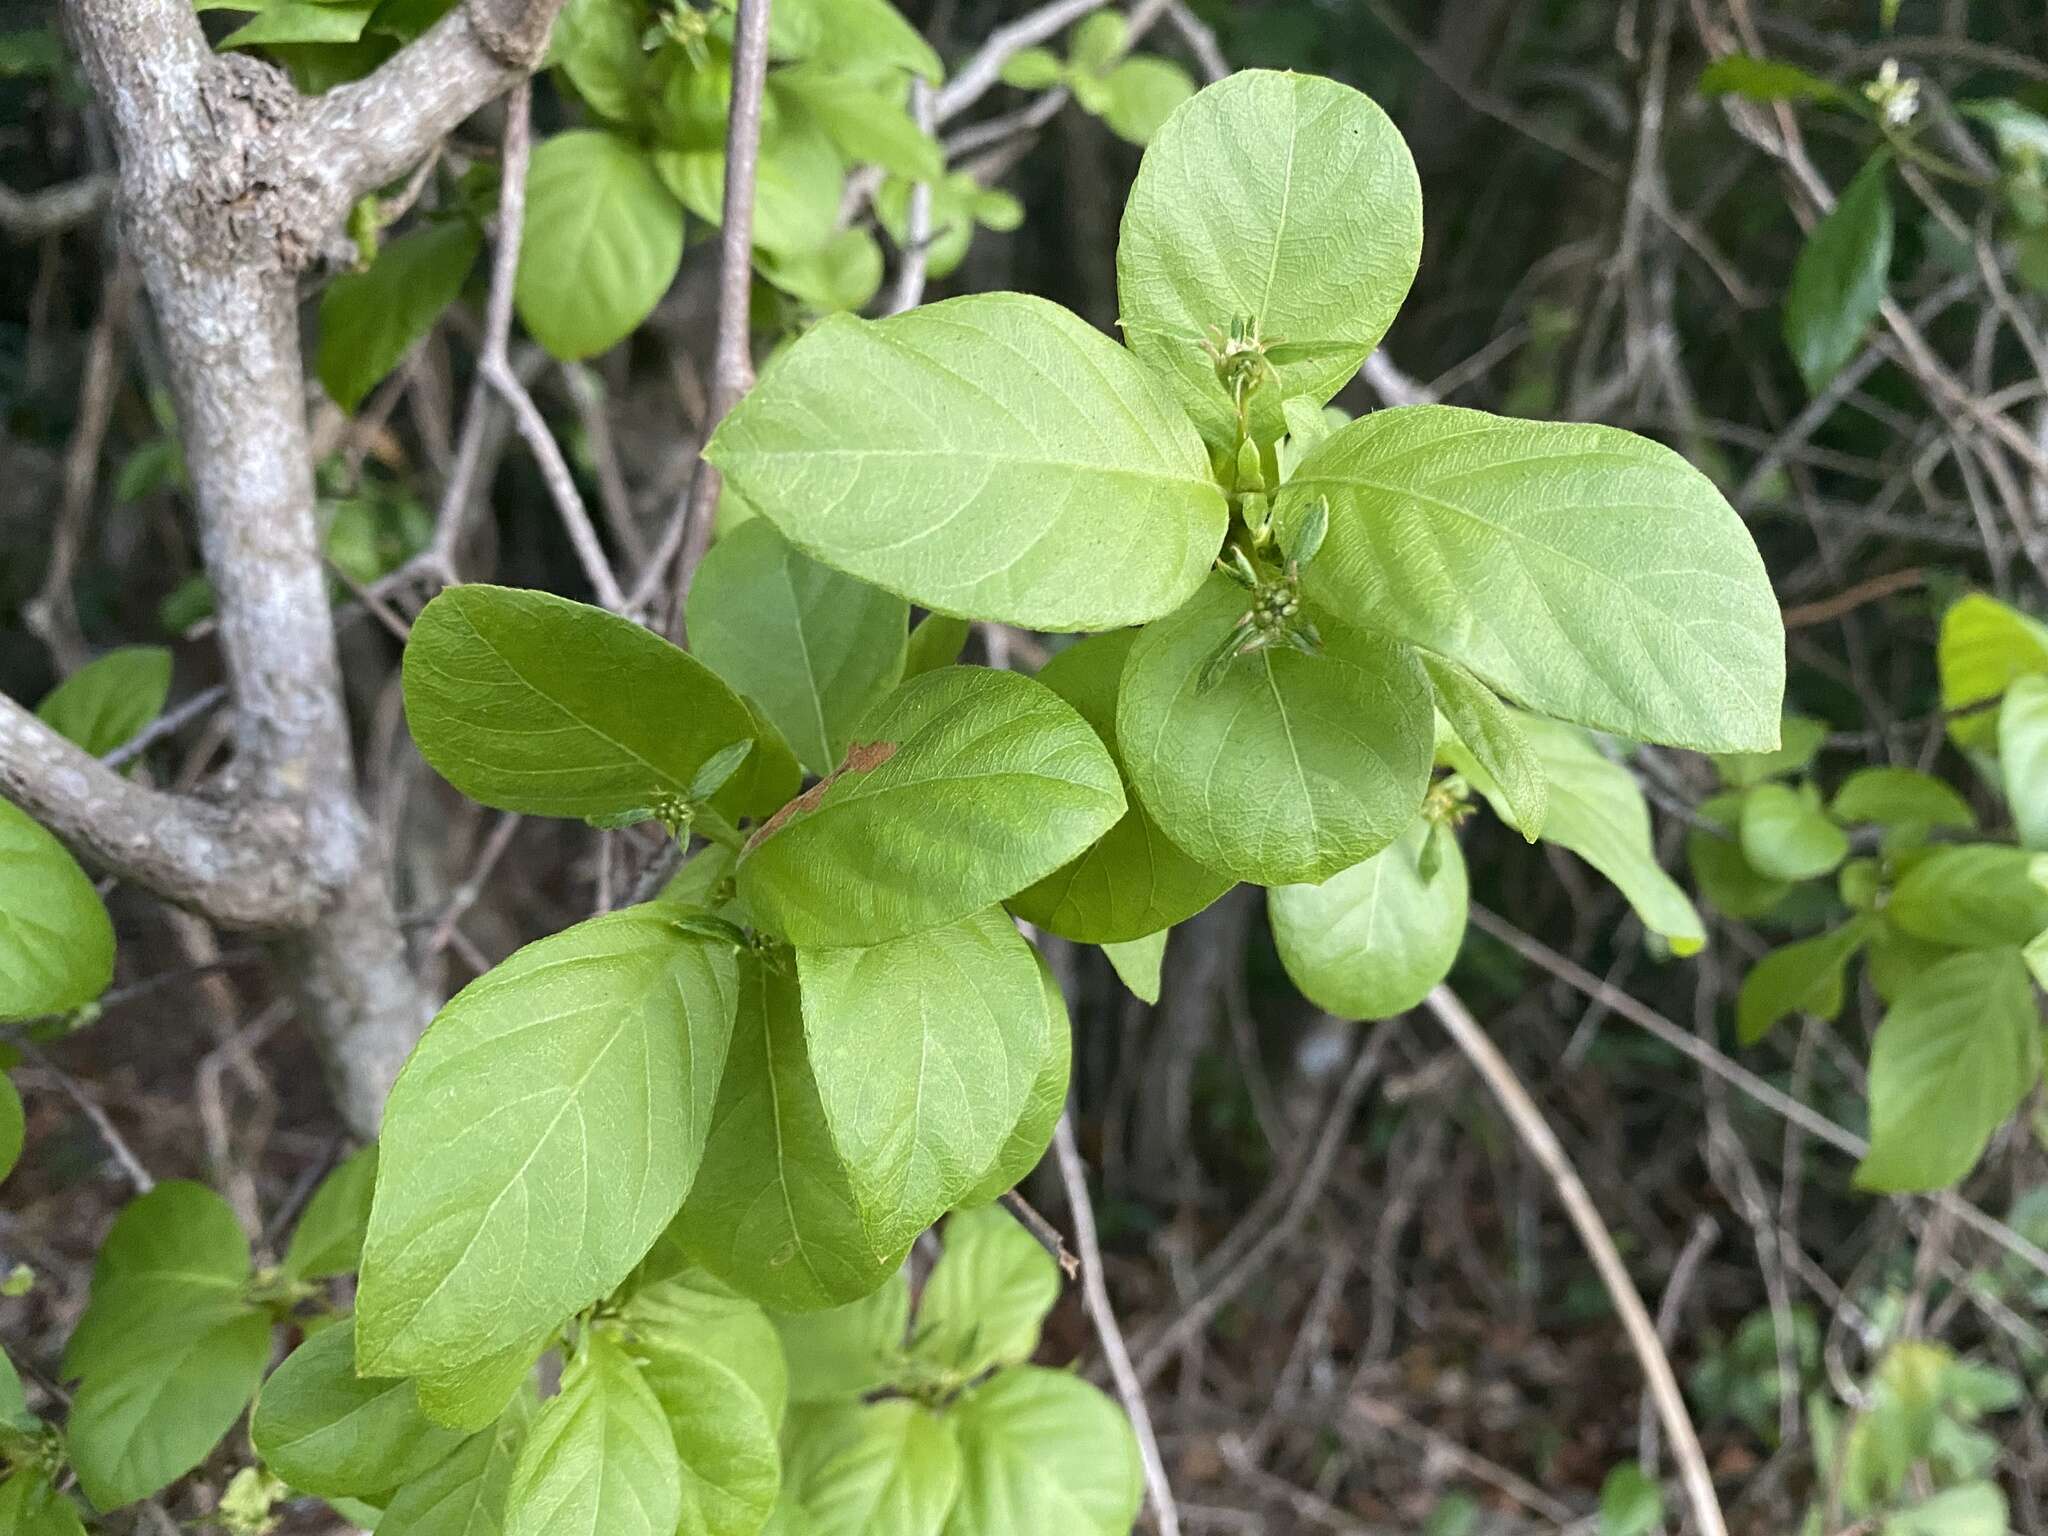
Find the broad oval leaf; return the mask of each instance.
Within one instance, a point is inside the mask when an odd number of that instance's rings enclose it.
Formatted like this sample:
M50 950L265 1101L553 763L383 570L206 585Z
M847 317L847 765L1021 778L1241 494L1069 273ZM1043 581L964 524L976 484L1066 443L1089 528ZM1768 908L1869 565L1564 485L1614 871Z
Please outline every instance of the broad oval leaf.
M907 644L908 605L901 599L820 564L796 549L767 520L756 518L717 539L692 581L686 607L691 650L732 687L751 698L790 744L803 767L815 775L827 775L843 758L860 715L902 679Z
M1325 402L1351 378L1382 337L1408 293L1419 263L1422 235L1421 190L1414 164L1396 127L1370 99L1345 84L1312 76L1248 69L1201 91L1167 117L1147 148L1123 215L1117 258L1120 322L1133 350L1167 376L1210 443L1233 447L1238 422L1206 345L1240 321L1253 321L1282 358L1254 396L1254 433L1267 442L1281 434L1280 401L1298 395Z
M1084 719L1048 688L1021 674L955 666L910 680L863 716L843 767L763 824L738 867L739 889L758 923L800 947L873 944L958 920L1004 899L1074 858L1119 819L1126 805L1116 766Z
M699 1274L681 1276L637 1293L621 1312L620 1323L627 1344L667 1420L680 1466L681 1506L678 1536L755 1536L775 1504L782 1478L777 1438L788 1396L782 1348L775 1329L759 1305L738 1297Z
M474 1434L434 1468L410 1482L391 1499L375 1529L379 1536L501 1536L512 1472L530 1415L524 1402L516 1400L497 1424Z
M836 1307L814 1312L774 1314L773 1321L781 1340L788 1371L790 1401L801 1404L862 1397L893 1382L902 1370L910 1312L909 1286L900 1268L865 1298Z
M1882 765L1859 769L1844 780L1829 808L1837 822L1870 823L1890 828L1904 827L1974 829L1978 822L1966 800L1951 786L1934 776L1904 767Z
M1419 818L1396 842L1372 857L1316 885L1288 885L1272 890L1267 907L1281 962L1298 988L1316 1006L1341 1018L1361 1020L1391 1017L1417 1005L1448 973L1461 944L1467 921L1467 875L1456 837ZM1440 838L1441 860L1433 875L1425 879L1418 866L1426 841L1434 833Z
M1998 743L2000 777L2022 846L2032 849L2048 849L2048 677L2032 676L2016 680L2007 692L1999 712Z
M1823 720L1787 711L1781 719L1779 747L1766 751L1716 754L1713 761L1724 783L1732 788L1747 788L1774 778L1803 773L1809 768L1826 742L1828 727Z
M375 386L430 332L442 312L458 298L482 248L481 233L467 218L429 224L383 244L366 270L342 274L329 285L320 302L316 372L325 391L344 411L354 413Z
M676 1536L681 1506L680 1474L675 1449L660 1403L618 1344L603 1331L591 1331L564 1374L561 1393L543 1404L519 1453L507 1498L506 1536Z
M1138 623L1172 611L1200 582L1223 537L1227 513L1199 438L1161 385L1122 348L1055 304L1017 294L983 294L939 303L876 322L836 314L813 328L778 358L717 430L704 453L738 491L805 551L828 564L936 610L1045 630L1101 629Z
M1066 1104L1071 1066L1071 1028L1065 1001L1057 979L1042 955L1036 955L1044 999L1045 1020L1042 1056L1023 1108L995 1160L976 1185L960 1198L959 1205L970 1206L991 1202L1018 1185L1041 1162Z
M17 1536L87 1536L74 1501L55 1490L41 1471L23 1467L0 1481L0 1528Z
M163 647L135 646L110 650L74 672L42 699L35 712L42 721L94 757L102 757L130 741L163 711L172 679L172 655Z
M943 1227L941 1254L930 1275L920 1301L915 1353L959 1381L970 1380L992 1367L1022 1364L1036 1351L1043 1320L1058 1299L1061 1287L1060 1269L1046 1249L1003 1207L991 1205L953 1213Z
M575 360L609 349L645 320L666 291L680 263L685 213L641 150L624 139L603 131L579 130L551 136L532 151L515 293L520 319L540 344L559 359Z
M1126 786L1127 810L1120 820L1080 857L1012 898L1009 908L1024 920L1066 939L1099 944L1130 941L1163 930L1196 914L1228 890L1231 881L1192 860L1167 838L1130 788L1116 734L1117 695L1123 668L1139 631L1127 630L1088 637L1060 652L1038 674L1039 680L1073 705L1105 744Z
M1908 935L1937 944L1968 949L2024 945L2048 925L2048 893L2038 875L2048 857L2023 849L1987 844L1937 848L1917 862L1900 878L1885 909L1888 919Z
M1973 1167L1990 1138L2038 1081L2043 1063L2040 1018L2027 968L2015 948L1992 948L1954 955L1932 966L1905 987L1884 1018L1872 1042L1869 1079L1871 1149L1855 1174L1859 1187L1888 1192L1937 1189L1954 1184Z
M754 959L741 965L741 1002L700 1174L678 1218L674 1234L695 1261L743 1295L783 1311L809 1311L853 1301L873 1291L902 1262L903 1252L877 1255L868 1241L843 1164L832 1143L809 1059L796 978Z
M816 117L802 101L776 93L776 111L763 123L757 164L751 235L754 249L788 257L816 252L833 238L846 183L844 160ZM665 184L691 213L715 228L723 222L726 154L722 142L708 147L655 151L655 165Z
M569 1316L607 1293L627 1275L674 1215L700 1162L732 1030L737 988L732 951L683 935L659 905L600 916L525 948L457 994L439 1014L398 1079L387 1106L357 1310L358 1365L370 1375L436 1374L457 1362L504 1356L506 1397L540 1342ZM494 1419L503 1397L474 1423Z
M961 1487L944 1529L945 1536L1036 1536L1055 1529L1063 1536L1125 1536L1135 1522L1143 1491L1143 1473L1135 1437L1123 1413L1098 1390L1071 1374L1026 1366L1001 1372L963 1397L948 1415L960 1447Z
M164 1182L125 1206L102 1244L94 1266L89 1305L68 1340L61 1368L65 1376L89 1378L118 1367L128 1357L151 1352L163 1343L165 1316L181 1317L191 1324L239 1316L252 1262L249 1241L225 1200L205 1186L182 1180Z
M1739 833L1743 854L1750 867L1769 878L1793 882L1827 875L1849 855L1848 835L1828 817L1811 785L1798 787L1766 782L1745 793L1740 816Z
M1949 715L1948 729L1951 739L1964 748L1991 749L1997 744L1997 711L1983 707L2001 696L2018 677L2048 673L2048 625L1983 593L1969 593L1957 601L1943 615L1936 651L1942 709Z
M1035 953L1000 908L992 907L954 923L873 946L797 951L807 1048L825 1118L874 1253L898 1252L974 1187L995 1162L1025 1105L1046 1053L1046 998Z
M1847 964L1869 939L1874 925L1868 917L1859 916L1831 932L1783 946L1762 957L1744 977L1738 996L1737 1011L1738 1038L1745 1046L1761 1040L1779 1020L1797 1011L1831 1021L1842 1011Z
M1323 880L1387 847L1415 818L1426 786L1433 749L1433 715L1428 681L1412 650L1383 636L1318 616L1324 647L1315 657L1277 647L1234 660L1206 693L1199 687L1205 664L1246 606L1242 590L1217 575L1179 613L1147 629L1130 651L1118 699L1117 734L1125 763L1145 807L1175 844L1201 864L1236 879L1270 885Z
M786 1479L808 1536L938 1536L960 1483L960 1454L947 1423L919 1404L901 1397L878 1402L803 1409L797 1415Z
M1759 750L1777 746L1784 680L1783 625L1762 560L1741 521L1709 479L1668 448L1597 424L1522 422L1453 407L1414 406L1376 412L1339 430L1308 454L1283 494L1327 497L1332 512L1325 546L1303 576L1308 593L1336 614L1364 619L1458 661L1499 692L1544 714L1642 739L1710 751Z
M1812 230L1794 266L1784 308L1784 338L1810 394L1818 394L1856 354L1889 292L1888 277L1894 245L1894 216L1889 187L1891 154L1881 150L1864 165L1829 213Z
M115 941L111 921L90 878L58 840L14 804L0 799L0 1020L71 1011L97 998L112 980Z
M1548 786L1541 762L1517 722L1517 715L1466 669L1447 658L1425 651L1419 653L1434 689L1437 707L1466 754L1483 768L1495 789L1503 818L1532 842L1541 834L1547 809Z
M1727 915L1739 918L1758 918L1773 909L1791 893L1792 884L1757 872L1745 860L1739 840L1739 822L1743 796L1736 792L1711 797L1696 808L1698 822L1686 835L1687 862L1701 895Z
M357 1495L375 1498L430 1470L464 1440L463 1434L432 1424L419 1409L415 1383L408 1379L378 1379L356 1375L353 1328L342 1322L315 1334L292 1353L263 1386L251 1423L252 1444L271 1470L298 1490L327 1497Z
M441 775L473 799L500 809L562 817L601 817L644 807L659 795L685 795L698 768L737 740L756 740L756 748L712 803L733 814L766 814L797 789L793 763L777 764L744 701L702 663L638 625L607 611L540 592L473 584L445 589L425 607L413 626L402 664L407 722L422 753Z

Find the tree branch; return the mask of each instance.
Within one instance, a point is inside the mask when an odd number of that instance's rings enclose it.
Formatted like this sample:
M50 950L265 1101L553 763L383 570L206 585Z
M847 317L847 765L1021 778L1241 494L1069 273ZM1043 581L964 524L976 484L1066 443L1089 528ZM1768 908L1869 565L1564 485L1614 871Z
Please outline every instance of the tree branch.
M96 216L107 207L115 190L116 180L112 175L89 175L74 181L24 194L0 185L0 231L24 243L67 230Z

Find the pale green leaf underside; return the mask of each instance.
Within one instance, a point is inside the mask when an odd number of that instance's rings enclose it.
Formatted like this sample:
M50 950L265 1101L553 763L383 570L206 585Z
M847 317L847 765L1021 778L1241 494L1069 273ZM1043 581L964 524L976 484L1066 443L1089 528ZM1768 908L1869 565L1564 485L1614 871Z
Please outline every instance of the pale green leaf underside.
M901 1398L866 1404L803 1409L797 1419L786 1479L798 1509L808 1520L807 1536L938 1536L960 1482L960 1456L949 1424L917 1403Z
M1409 290L1419 263L1422 235L1421 191L1414 164L1396 127L1370 99L1348 86L1322 78L1251 69L1206 89L1168 116L1146 151L1123 216L1117 257L1120 321L1132 348L1168 378L1210 442L1234 443L1236 416L1204 347L1212 329L1226 334L1237 319L1256 320L1264 337L1285 347L1277 381L1260 388L1253 430L1268 440L1280 433L1279 402L1290 395L1326 401L1351 378L1389 326Z
M1781 1019L1797 1011L1828 1020L1836 1018L1843 1004L1846 966L1870 936L1871 920L1859 916L1834 931L1780 947L1761 958L1745 976L1738 995L1737 1020L1739 1041L1747 1046L1761 1039Z
M773 1315L788 1367L790 1400L794 1403L816 1403L863 1396L891 1380L902 1356L911 1309L907 1278L897 1269L866 1296L844 1305L814 1312Z
M959 1199L958 1205L969 1206L991 1202L1019 1184L1042 1160L1058 1120L1065 1108L1071 1067L1071 1029L1063 995L1051 968L1035 953L1044 1001L1044 1030L1038 1065L1023 1107L995 1159L976 1184Z
M1646 740L1710 751L1765 750L1778 741L1784 676L1783 626L1763 563L1740 520L1708 479L1672 451L1631 434L1596 425L1516 421L1452 407L1418 406L1379 411L1340 430L1309 454L1288 486L1289 495L1328 497L1332 520L1322 553L1304 575L1309 593L1336 613L1370 621L1462 663L1497 691L1544 714Z
M1062 1281L1058 1266L1043 1246L1003 1207L990 1205L954 1213L944 1225L940 1260L933 1268L920 1301L916 1346L918 1355L965 1381L994 1366L1022 1364L1037 1348L1042 1322L1060 1296Z
M656 906L601 916L527 947L458 994L439 1014L398 1080L387 1107L357 1313L359 1365L376 1375L434 1374L457 1362L510 1354L504 1373L517 1383L517 1356L623 1279L673 1216L697 1169L726 1055L737 991L731 952L681 935Z
M1424 650L1419 655L1435 691L1437 707L1467 754L1485 769L1497 792L1504 819L1533 842L1540 835L1547 810L1547 783L1541 763L1518 724L1515 712L1504 706L1491 690L1455 661Z
M834 315L811 330L777 360L714 435L705 455L741 494L804 550L830 565L936 610L1045 630L1103 629L1144 621L1172 611L1200 581L1222 539L1227 514L1197 434L1160 384L1122 348L1055 304L1017 294L986 294L946 301L878 322Z
M1170 930L1161 930L1138 939L1101 945L1102 951L1124 986L1142 1001L1157 1004L1161 994L1161 973Z
M2008 691L2000 709L1998 744L2000 775L2021 844L2029 849L2048 849L2048 676L2019 678Z
M962 1461L960 1487L943 1536L1035 1536L1055 1530L1063 1536L1125 1536L1135 1520L1144 1487L1137 1443L1126 1418L1100 1391L1073 1375L1032 1367L1003 1371L961 1399L950 1417Z
M516 1462L507 1501L506 1536L676 1536L681 1505L680 1476L674 1445L659 1402L618 1344L603 1332L592 1332L564 1375L562 1391L542 1406Z
M525 1413L516 1406L501 1422L476 1433L433 1469L411 1482L391 1500L376 1528L379 1536L501 1536L511 1476L525 1427Z

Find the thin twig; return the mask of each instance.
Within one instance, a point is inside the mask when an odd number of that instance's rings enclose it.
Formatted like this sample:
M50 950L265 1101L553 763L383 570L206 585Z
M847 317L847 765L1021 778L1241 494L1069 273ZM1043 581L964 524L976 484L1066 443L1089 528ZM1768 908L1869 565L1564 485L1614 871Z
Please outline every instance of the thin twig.
M1004 65L1018 53L1048 41L1073 22L1102 7L1107 0L1055 0L990 33L980 49L960 66L937 94L933 104L933 121L942 124L971 106L999 82Z
M138 1193L147 1195L155 1186L155 1180L130 1148L102 1107L86 1093L74 1078L58 1066L40 1048L25 1040L17 1040L14 1045L21 1054L41 1068L82 1111Z
M1018 1190L1012 1189L1000 1197L1000 1202L1057 1263L1070 1281L1078 1277L1080 1270L1080 1260L1067 1246L1063 1236L1056 1227L1027 1201Z

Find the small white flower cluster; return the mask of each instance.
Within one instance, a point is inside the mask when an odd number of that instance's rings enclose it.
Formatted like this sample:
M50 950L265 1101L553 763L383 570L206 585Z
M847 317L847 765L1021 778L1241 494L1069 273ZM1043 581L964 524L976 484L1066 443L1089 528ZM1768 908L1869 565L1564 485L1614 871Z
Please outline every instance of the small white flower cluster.
M1884 60L1876 77L1864 85L1864 95L1878 107L1885 123L1893 127L1900 127L1910 122L1918 112L1920 83L1916 78L1902 78L1897 60L1889 58Z

